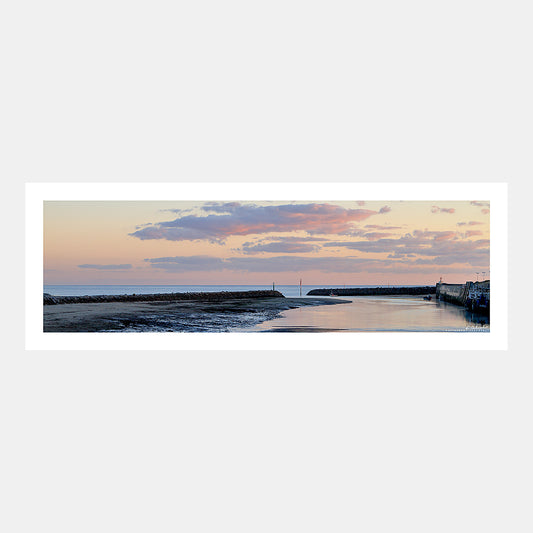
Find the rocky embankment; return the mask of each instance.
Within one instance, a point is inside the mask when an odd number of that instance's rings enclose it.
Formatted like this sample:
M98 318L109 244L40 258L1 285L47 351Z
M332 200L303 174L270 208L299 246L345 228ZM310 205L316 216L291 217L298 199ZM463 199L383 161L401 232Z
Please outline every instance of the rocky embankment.
M278 291L270 290L263 291L235 291L184 293L133 294L131 295L96 295L74 296L54 296L47 293L43 293L43 305L50 305L84 303L101 303L124 302L151 302L162 301L166 302L179 301L191 301L218 302L226 300L252 299L261 298L284 298L283 294Z
M314 289L308 292L307 295L316 296L328 296L332 295L337 296L362 296L385 295L424 295L436 293L436 286L418 286L414 287L376 287L354 288L334 288Z

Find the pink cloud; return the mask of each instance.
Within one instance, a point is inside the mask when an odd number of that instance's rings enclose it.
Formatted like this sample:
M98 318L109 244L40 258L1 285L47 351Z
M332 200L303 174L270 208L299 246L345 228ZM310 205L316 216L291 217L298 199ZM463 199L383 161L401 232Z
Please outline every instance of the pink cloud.
M453 239L457 236L456 232L452 231L446 231L442 232L438 232L438 234L433 238L437 241L440 241Z
M489 265L489 248L490 242L487 238L473 241L460 239L457 233L452 231L424 231L416 230L412 234L408 233L401 237L395 239L385 238L372 241L329 242L324 244L324 247L335 247L356 250L365 253L388 253L389 257L400 258L409 257L409 253L421 256L431 257L431 259L423 259L429 263L439 264L468 263L474 265Z
M482 222L474 221L470 221L468 222L459 222L458 221L457 226L463 226L467 225L469 226L480 225L484 224Z
M431 212L434 213L445 213L452 214L456 211L455 210L454 208L442 208L435 205L431 207Z
M369 229L380 230L386 230L401 229L401 226L392 226L376 225L370 224L372 225L365 225L364 227Z
M347 209L340 206L324 203L269 205L241 204L237 202L218 203L210 202L204 206L203 210L215 212L204 216L189 215L179 217L174 220L157 223L140 229L130 234L142 240L153 239L162 239L174 241L191 240L206 240L214 242L222 242L231 235L246 235L279 232L305 231L309 234L348 234L354 230L354 224L379 213L377 211L365 209Z
M368 232L370 233L365 233L364 236L365 237L369 240L376 240L391 236L393 235L393 233L381 232Z
M481 212L483 214L489 214L490 210L490 202L488 201L471 201L470 204L477 207L482 207Z
M258 243L254 244L245 242L242 248L242 252L246 254L263 253L304 253L315 252L319 250L319 246L307 243L302 241L298 242L294 241L293 242L275 241L274 242L264 243Z

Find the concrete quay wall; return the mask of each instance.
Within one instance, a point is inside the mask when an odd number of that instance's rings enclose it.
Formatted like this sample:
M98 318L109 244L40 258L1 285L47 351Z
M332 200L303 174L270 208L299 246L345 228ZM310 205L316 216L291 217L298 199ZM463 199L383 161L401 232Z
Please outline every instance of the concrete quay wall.
M436 288L436 299L462 306L471 306L472 304L471 298L475 295L484 294L488 301L490 298L490 280L480 282L467 282L464 284L455 284L437 283Z
M455 284L437 283L436 290L436 299L459 305L464 306L466 301L467 289L467 284Z

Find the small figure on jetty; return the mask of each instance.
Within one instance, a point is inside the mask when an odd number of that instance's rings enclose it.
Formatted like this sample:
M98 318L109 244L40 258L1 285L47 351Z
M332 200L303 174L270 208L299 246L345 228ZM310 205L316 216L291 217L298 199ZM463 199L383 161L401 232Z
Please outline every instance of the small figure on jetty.
M429 301L433 300L432 299L431 295L427 295L422 299Z

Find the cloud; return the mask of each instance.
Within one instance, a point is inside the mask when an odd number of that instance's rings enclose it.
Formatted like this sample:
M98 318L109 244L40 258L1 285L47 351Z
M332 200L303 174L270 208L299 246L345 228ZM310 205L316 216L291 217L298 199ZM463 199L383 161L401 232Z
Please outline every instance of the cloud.
M309 234L349 234L353 229L353 224L378 214L377 211L362 209L349 209L326 203L270 205L241 204L237 202L208 202L201 209L211 213L205 216L188 215L179 217L174 220L162 222L145 227L129 234L142 240L161 239L174 241L191 240L207 240L213 242L224 242L227 237L234 235L245 235L281 232L305 231Z
M467 225L469 226L480 225L484 224L482 222L474 221L470 221L468 222L459 222L458 221L457 226L463 226Z
M105 270L127 270L132 268L132 264L109 264L105 265L99 264L83 264L81 265L76 265L80 268L88 269Z
M202 210L210 212L225 213L230 213L234 212L241 207L242 204L239 202L206 202L201 208Z
M387 213L391 211L391 207L387 206L383 206L379 211L380 214L383 214Z
M354 227L353 229L345 231L339 232L338 235L353 237L357 237L364 236L366 232L364 230Z
M329 240L325 237L303 236L297 236L275 235L268 235L268 236L254 240L253 242L246 242L243 244L249 246L261 243L274 242L272 241L288 243L317 242L323 242Z
M419 265L439 265L466 264L472 267L477 266L483 266L488 265L489 255L481 252L475 252L468 255L461 254L449 255L441 255L430 259L426 258L415 259L414 264Z
M365 253L387 253L391 257L406 257L409 253L429 257L440 258L441 263L453 258L453 262L488 265L489 259L489 247L490 243L489 239L469 240L461 240L456 232L450 231L421 231L417 230L395 239L387 238L371 241L354 241L350 242L342 241L325 243L323 247L337 247L355 250Z
M483 235L483 232L478 230L467 230L465 234L466 238L468 238L474 236L479 236Z
M321 257L282 256L262 258L256 257L220 258L212 256L179 256L171 257L145 259L155 268L162 269L168 272L185 272L193 269L197 271L214 271L227 270L231 271L267 273L316 271L328 273L358 273L362 272L373 273L438 273L464 272L464 267L454 266L449 261L437 259L423 260L416 262L400 259L386 259L380 260L355 257L335 257L331 256ZM466 261L457 261L464 264Z
M436 241L439 241L455 239L458 234L454 231L425 231L418 234L422 238L427 237ZM414 234L415 238L417 236L417 232L415 230Z
M153 267L178 272L201 271L213 271L222 270L226 267L223 258L205 255L197 255L193 256L180 256L172 257L150 258L144 260L150 263Z
M363 236L369 240L378 240L383 238L388 237L393 235L393 233L383 232L371 232L363 234L365 235Z
M160 209L157 211L162 212L170 212L176 214L180 214L189 213L194 211L194 209L190 208L183 209L179 208L166 208L164 209Z
M454 208L442 208L435 205L431 207L431 212L434 213L445 213L452 214L456 211L455 210Z
M297 236L268 236L268 237L250 242L243 243L242 247L235 250L246 254L265 253L304 253L315 252L319 250L320 246L311 243L319 242L321 243L327 241L326 238L306 236L299 237Z
M282 272L295 271L318 270L326 272L343 272L358 271L361 265L378 264L373 260L354 258L322 257L280 256L263 258L253 258L243 257L223 258L203 255L205 256L180 256L144 259L154 267L173 272L181 272L193 269L202 271L223 270L254 272Z
M302 242L289 242L276 241L263 244L258 243L258 244L245 243L242 248L242 251L246 254L251 254L263 252L274 253L302 253L315 252L319 250L319 246Z
M489 214L490 212L490 202L488 201L471 201L470 204L477 207L482 207L481 212L483 214Z
M361 241L345 241L329 242L324 244L325 247L342 247L375 253L388 252L392 249L405 249L409 248L413 253L420 253L420 250L431 249L439 242L455 239L458 234L453 231L426 231L415 230L412 234L408 233L401 237L394 239L387 238L379 239L375 242Z
M365 225L364 227L369 229L380 230L386 230L401 229L401 226L392 226L376 225L370 224L372 225Z

